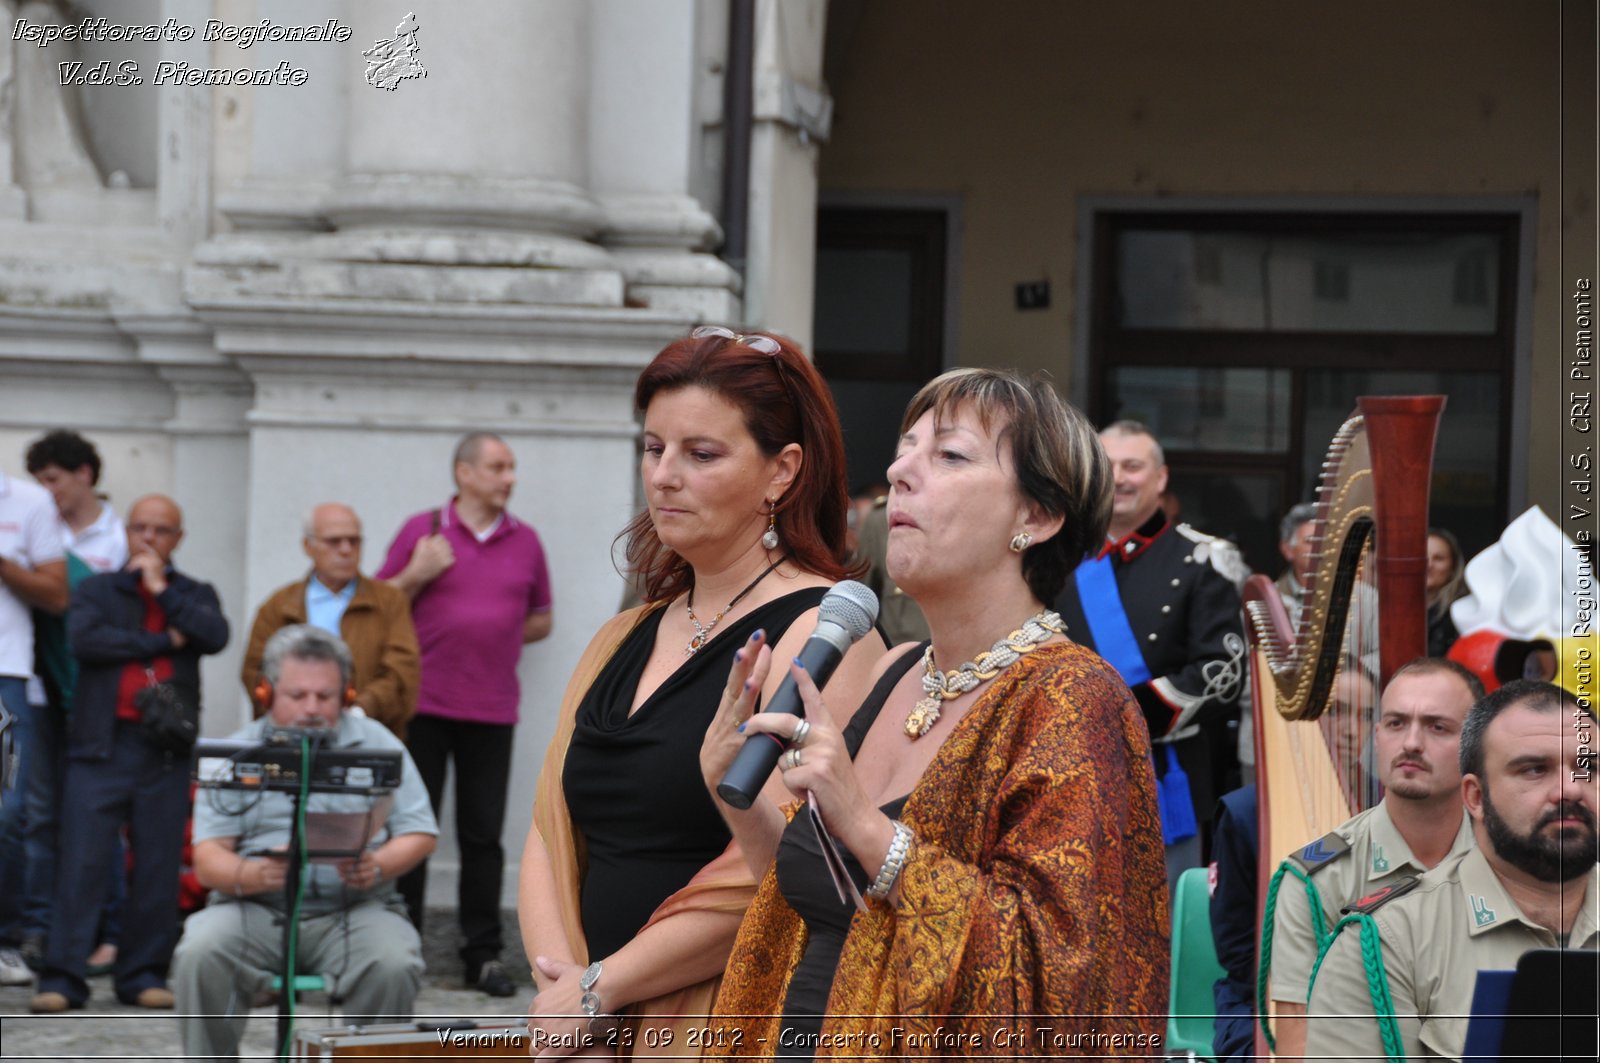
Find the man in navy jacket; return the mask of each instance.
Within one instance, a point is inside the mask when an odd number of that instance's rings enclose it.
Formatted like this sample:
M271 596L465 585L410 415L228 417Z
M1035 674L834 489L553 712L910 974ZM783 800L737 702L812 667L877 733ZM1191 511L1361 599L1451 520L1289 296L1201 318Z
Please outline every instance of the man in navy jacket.
M123 1004L170 1009L174 1002L165 980L178 929L178 882L185 820L189 810L189 757L159 748L144 735L138 692L154 683L168 683L193 704L200 704L199 657L222 650L230 633L214 589L171 568L170 558L183 536L181 509L167 497L151 495L136 501L127 516L130 561L122 571L89 577L74 590L69 618L69 641L81 669L68 730L56 902L44 968L31 1010L46 1013L84 1007L89 995L84 968L106 891L117 832L127 823L133 862L113 983Z

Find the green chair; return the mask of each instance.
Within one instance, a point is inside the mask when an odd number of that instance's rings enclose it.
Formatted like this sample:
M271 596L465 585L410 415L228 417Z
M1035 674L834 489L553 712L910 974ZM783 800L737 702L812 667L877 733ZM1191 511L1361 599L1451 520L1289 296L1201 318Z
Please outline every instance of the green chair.
M323 991L326 987L324 978L320 975L296 975L293 980L293 988L296 993ZM276 975L272 978L271 989L275 992L282 992L283 980L281 975Z
M1212 1060L1215 1010L1214 983L1225 974L1217 958L1210 924L1208 874L1207 868L1191 868L1181 874L1173 897L1171 969L1168 1016L1164 1051L1167 1056Z

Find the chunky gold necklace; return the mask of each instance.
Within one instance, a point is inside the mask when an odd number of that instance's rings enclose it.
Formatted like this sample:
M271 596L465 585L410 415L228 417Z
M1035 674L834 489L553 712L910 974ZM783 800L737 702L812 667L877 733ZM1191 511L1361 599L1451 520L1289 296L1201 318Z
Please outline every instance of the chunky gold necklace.
M926 735L940 718L941 702L955 699L995 676L1054 635L1063 633L1065 628L1058 613L1046 610L1028 619L1021 627L995 643L990 650L946 673L940 673L935 666L931 642L924 655L922 684L926 696L917 702L905 720L905 733L913 739Z

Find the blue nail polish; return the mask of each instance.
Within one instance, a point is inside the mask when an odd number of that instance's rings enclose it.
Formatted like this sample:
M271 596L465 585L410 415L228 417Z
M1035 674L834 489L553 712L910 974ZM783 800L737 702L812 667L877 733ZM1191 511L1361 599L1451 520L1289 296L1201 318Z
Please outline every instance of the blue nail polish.
M750 637L750 641L753 642L759 641L764 635L764 630L757 628Z
M735 654L735 661L741 663L742 663L743 659L743 650L738 650Z
M794 664L802 670L805 670L805 662L798 656L794 658Z
M745 731L745 723L740 723L737 727L737 731L741 733Z

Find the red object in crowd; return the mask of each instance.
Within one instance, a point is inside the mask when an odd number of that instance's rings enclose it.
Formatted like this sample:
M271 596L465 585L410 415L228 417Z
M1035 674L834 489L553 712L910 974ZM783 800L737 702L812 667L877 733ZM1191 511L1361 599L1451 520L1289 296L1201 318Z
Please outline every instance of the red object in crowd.
M179 909L181 918L201 909L205 906L208 891L199 881L193 867L192 814L185 821L184 843L181 856L179 887ZM197 787L191 782L190 795L191 810Z

